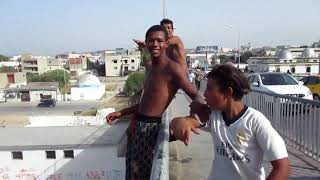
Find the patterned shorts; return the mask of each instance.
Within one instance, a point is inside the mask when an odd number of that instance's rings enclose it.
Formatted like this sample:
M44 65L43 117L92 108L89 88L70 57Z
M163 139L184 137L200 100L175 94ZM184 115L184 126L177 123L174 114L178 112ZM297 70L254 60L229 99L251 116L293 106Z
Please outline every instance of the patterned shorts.
M151 172L154 152L159 130L161 127L161 123L147 122L137 117L135 121L131 121L133 127L127 131L128 138L127 142L126 163L126 180L149 180ZM161 118L159 121L161 122Z

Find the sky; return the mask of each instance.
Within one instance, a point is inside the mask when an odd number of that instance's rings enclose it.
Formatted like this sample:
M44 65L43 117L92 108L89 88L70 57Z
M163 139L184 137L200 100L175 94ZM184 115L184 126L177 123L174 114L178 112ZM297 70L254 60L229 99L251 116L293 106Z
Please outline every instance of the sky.
M162 0L0 0L0 54L13 55L24 53L31 53L37 55L54 55L58 53L77 51L78 52L120 48L134 48L133 38L144 40L145 31L151 26L157 24L163 17ZM166 0L166 17L174 21L175 34L181 37L186 48L194 48L198 45L218 45L224 47L233 48L237 47L238 37L241 44L252 43L254 47L284 45L310 45L313 41L320 41L320 0Z

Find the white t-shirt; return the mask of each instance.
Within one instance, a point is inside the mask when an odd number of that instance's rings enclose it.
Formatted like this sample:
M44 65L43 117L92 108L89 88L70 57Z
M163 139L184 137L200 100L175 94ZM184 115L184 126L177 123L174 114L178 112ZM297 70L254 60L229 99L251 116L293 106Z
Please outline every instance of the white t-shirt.
M223 179L230 180L260 180L265 179L265 174L263 166L263 159L271 161L288 157L284 141L272 126L267 118L261 112L249 107L242 111L237 118L237 120L228 126L224 122L221 111L212 111L209 120L214 146L214 157L211 174L208 179L211 180L219 180Z

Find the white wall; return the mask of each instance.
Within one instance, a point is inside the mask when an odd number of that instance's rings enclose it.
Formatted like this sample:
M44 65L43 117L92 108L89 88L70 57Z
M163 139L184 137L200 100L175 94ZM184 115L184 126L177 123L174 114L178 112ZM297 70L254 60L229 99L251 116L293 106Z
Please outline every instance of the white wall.
M37 102L39 102L41 98L40 99L40 94L47 95L51 95L52 97L53 98L57 100L57 95L56 91L29 91L30 95L30 101Z
M59 126L82 126L91 125L95 126L104 125L105 123L105 115L104 118L95 116L31 116L27 119L29 120L29 124L24 127L40 127ZM114 110L113 111L109 110L108 112L113 112Z
M101 98L104 95L105 91L105 87L103 83L101 86L97 87L72 87L71 90L71 100L97 100Z
M74 150L74 159L65 159L64 157L63 150L56 150L56 159L47 159L46 156L45 150L23 151L23 160L13 160L12 157L11 151L0 151L0 178L4 179L17 180L37 179L38 180L83 180L92 179L115 180L120 180L125 179L125 157L118 157L117 150L117 146L104 146L102 147L91 147L87 149L80 149Z
M294 67L295 69L295 74L309 74L306 72L306 68L309 66L311 69L310 75L311 74L318 74L319 68L320 67L316 64L307 65L305 64L289 65L276 65L270 64L269 67L269 71L271 72L275 72L278 66L280 68L280 72L287 72L287 70L290 70L291 72L291 67Z

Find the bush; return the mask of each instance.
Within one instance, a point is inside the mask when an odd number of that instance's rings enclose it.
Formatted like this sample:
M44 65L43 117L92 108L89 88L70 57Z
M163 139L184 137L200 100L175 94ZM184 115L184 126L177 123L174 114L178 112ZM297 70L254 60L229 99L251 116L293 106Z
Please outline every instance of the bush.
M128 79L126 81L124 89L124 93L128 96L131 96L137 94L141 92L143 88L143 85L145 77L145 73L143 72L137 72L129 75Z

